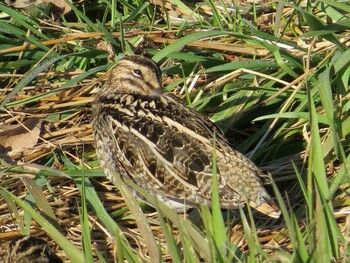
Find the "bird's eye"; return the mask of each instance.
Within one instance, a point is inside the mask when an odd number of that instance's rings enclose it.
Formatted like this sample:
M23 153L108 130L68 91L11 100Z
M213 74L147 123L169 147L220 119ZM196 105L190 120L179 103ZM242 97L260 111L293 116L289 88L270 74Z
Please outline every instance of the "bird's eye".
M135 69L131 71L133 72L133 74L138 77L142 77L142 73L140 69Z

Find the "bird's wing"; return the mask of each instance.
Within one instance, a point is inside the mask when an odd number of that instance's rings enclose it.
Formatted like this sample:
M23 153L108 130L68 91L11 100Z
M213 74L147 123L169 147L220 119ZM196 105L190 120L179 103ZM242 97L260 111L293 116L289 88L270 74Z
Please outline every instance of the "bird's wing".
M124 153L123 156L116 156L115 161L120 170L128 173L129 177L146 188L155 192L173 199L176 195L182 199L191 200L195 203L205 202L211 199L212 172L213 132L216 132L219 141L223 135L209 119L204 118L198 113L186 107L180 102L168 95L149 97L123 95L116 99L119 101L105 101L103 104L108 114L117 145L118 151ZM223 198L240 203L244 202L241 195L237 192L220 183L220 171L218 170L220 193ZM218 153L218 159L223 153Z

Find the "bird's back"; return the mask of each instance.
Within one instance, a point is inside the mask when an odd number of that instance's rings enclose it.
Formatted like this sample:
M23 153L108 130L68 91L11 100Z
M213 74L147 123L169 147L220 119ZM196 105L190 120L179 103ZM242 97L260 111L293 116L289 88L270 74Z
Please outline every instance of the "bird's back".
M254 208L273 217L279 217L278 209L262 185L260 178L263 174L248 158L230 147L221 131L210 120L193 110L188 108L170 94L165 94L154 96L149 96L130 94L119 94L109 98L101 98L96 102L97 108L93 123L95 131L103 131L103 133L95 132L100 140L109 141L108 143L97 144L97 150L102 160L101 164L108 170L106 163L114 165L113 169L126 176L145 189L166 201L170 200L175 209L185 205L194 206L200 203L211 205L212 168L214 132L216 136L216 158L219 189L220 203L223 208L236 208L243 205L247 201ZM106 174L112 179L112 172ZM180 206L175 207L173 200Z

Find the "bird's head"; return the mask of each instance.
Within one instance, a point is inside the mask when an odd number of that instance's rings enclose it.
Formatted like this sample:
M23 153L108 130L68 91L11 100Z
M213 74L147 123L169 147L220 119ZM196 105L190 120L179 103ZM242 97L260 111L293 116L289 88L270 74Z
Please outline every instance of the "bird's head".
M144 57L136 55L131 56L126 56L119 60L115 68L110 71L110 75L103 88L103 92L126 94L153 95L161 94L163 89L162 85L160 81L161 73L159 67L152 61Z

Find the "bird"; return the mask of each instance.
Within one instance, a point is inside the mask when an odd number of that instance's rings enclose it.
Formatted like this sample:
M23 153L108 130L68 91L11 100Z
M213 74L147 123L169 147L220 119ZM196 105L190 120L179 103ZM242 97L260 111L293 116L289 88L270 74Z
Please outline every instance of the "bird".
M20 263L63 263L62 259L58 257L55 253L52 252L47 243L47 242L40 238L30 235L28 236L20 236L14 239L9 243L8 252L4 263L15 263L13 262Z
M220 204L221 209L236 209L247 204L256 210L273 218L279 218L280 210L261 182L269 176L261 171L252 161L232 147L222 131L207 117L187 106L173 94L164 91L161 81L161 71L155 62L143 56L136 55L122 57L99 85L92 106L92 126L97 156L106 176L117 185L114 175L119 174L121 179L127 178L162 201L174 210L181 211L204 204L212 207L213 153L214 149L216 158L216 174ZM214 148L214 133L215 137L215 149Z

